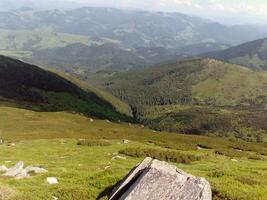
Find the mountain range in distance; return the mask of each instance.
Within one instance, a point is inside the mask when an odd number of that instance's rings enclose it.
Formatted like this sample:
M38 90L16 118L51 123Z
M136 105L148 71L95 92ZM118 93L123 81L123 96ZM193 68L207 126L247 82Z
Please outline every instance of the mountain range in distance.
M250 68L258 70L267 70L267 38L263 39L261 39L249 42L236 46L226 49L222 51L214 52L208 54L208 57L219 59L224 61L249 67Z

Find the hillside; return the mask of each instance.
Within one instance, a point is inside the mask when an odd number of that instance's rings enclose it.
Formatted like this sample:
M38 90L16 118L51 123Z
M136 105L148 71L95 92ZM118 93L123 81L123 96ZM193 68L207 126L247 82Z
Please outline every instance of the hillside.
M155 128L161 130L169 130L179 132L201 134L209 133L216 134L231 135L237 132L242 132L243 136L252 131L252 128L267 130L264 120L266 120L267 88L266 90L267 77L267 73L258 72L236 65L224 63L216 60L208 59L196 60L181 61L176 63L156 66L143 69L131 70L127 72L114 74L113 76L103 77L100 86L131 105L134 111L136 117ZM241 128L249 129L246 134Z
M266 39L262 39L242 44L238 46L232 47L228 49L221 51L213 53L208 54L208 57L210 57L218 59L232 63L241 65L246 66L253 69L267 70L267 37Z
M191 174L204 177L209 181L213 189L213 200L219 200L238 199L251 200L266 199L267 184L266 173L266 147L262 144L248 143L236 140L232 141L223 138L175 134L166 132L159 133L136 125L130 125L123 123L115 123L104 120L96 120L92 122L87 118L80 115L62 112L35 112L27 110L7 107L0 107L0 137L5 139L5 143L0 146L0 164L9 167L14 165L17 161L22 160L26 165L41 166L49 172L45 174L31 174L31 178L17 180L5 177L0 177L0 195L5 200L21 200L52 199L56 197L66 200L93 200L108 195L116 183L120 180L138 163L145 157L149 156L168 161ZM56 177L60 182L56 185L50 185L45 181L48 176ZM124 139L130 140L128 144L122 143ZM199 149L200 145L205 148Z
M152 65L158 63L165 62L169 60L175 59L177 55L173 52L164 48L139 48L134 50L124 49L115 44L107 44L90 46L80 43L75 43L59 48L51 48L35 51L27 60L37 64L55 68L72 73L80 77L85 77L90 74L96 72L104 70L115 71L125 70L133 68L138 68Z
M89 90L85 91L76 85L54 73L44 70L35 66L2 56L0 56L0 90L1 104L6 104L15 106L28 108L41 111L67 111L83 113L83 114L101 118L116 119L127 119L126 115L120 114L115 107L109 102L100 97L95 93Z

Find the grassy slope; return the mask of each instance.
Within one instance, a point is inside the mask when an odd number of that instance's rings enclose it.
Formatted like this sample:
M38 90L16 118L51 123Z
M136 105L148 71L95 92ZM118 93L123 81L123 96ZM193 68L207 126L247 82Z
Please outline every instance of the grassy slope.
M153 132L148 129L126 124L111 123L99 120L92 122L88 119L79 115L64 113L40 113L27 110L5 107L0 107L0 137L6 139L6 144L0 146L0 163L9 166L22 159L28 165L40 165L49 170L49 174L37 175L30 179L16 180L0 177L0 187L4 188L0 193L9 190L14 195L11 199L21 200L50 199L54 196L67 200L77 200L94 199L106 188L111 186L126 175L128 171L138 163L142 158L127 156L127 160L112 160L112 155L126 148L150 148L160 151L166 151L165 146L170 150L204 157L199 161L195 161L190 164L174 163L179 167L194 175L203 176L210 181L215 195L213 199L242 199L246 200L266 199L267 186L267 176L266 171L267 157L262 155L255 155L267 150L263 146L238 142L231 142L224 139L166 133ZM90 140L105 139L111 142L112 146L93 147L77 146L76 144L79 138L86 138ZM56 176L59 181L59 185L48 185L44 180L49 176ZM243 144L252 151L239 152L232 147ZM229 151L234 155L230 156L214 154L215 150ZM117 144L122 139L129 139L133 141L128 144ZM196 148L198 144L212 148L200 150ZM13 142L17 145L13 147L7 146L7 142ZM238 162L230 160L234 157Z
M129 118L124 114L119 113L112 104L88 89L86 91L74 84L68 80L63 78L56 74L28 64L16 60L1 56L0 59L0 91L1 101L10 102L11 99L17 106L30 108L30 109L42 111L66 111L77 112L102 118L107 118L115 120L121 119L121 120Z
M76 85L77 85L81 88L86 91L90 91L94 93L99 97L108 102L118 111L121 113L126 115L132 117L132 111L129 105L126 103L120 100L116 97L105 91L97 88L97 87L92 86L86 82L85 82L74 77L66 73L61 72L54 70L48 69L51 71L56 73L75 84Z
M18 30L19 31L0 29L0 39L1 53L9 54L13 56L24 57L23 53L30 55L33 49L42 49L58 47L63 47L69 44L76 43L90 44L90 38L84 36L74 35L62 33L58 33L47 30L34 31Z

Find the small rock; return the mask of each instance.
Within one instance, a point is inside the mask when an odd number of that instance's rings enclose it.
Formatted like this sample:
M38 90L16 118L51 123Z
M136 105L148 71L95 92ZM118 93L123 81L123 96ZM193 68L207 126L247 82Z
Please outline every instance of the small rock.
M106 120L107 123L110 123L110 120Z
M25 168L26 173L31 173L32 172L38 174L43 173L47 173L48 171L46 169L38 167L29 166Z
M113 159L111 160L118 159L126 160L126 157L121 156L118 155L111 158Z
M127 144L131 141L125 139L121 141L125 144Z
M2 165L1 167L0 165L0 172L7 172L9 170L6 166Z
M139 126L142 128L145 128L145 126L143 125Z
M235 159L231 159L231 161L236 162L237 162L239 161Z
M199 146L197 146L198 151L199 150L202 150L203 148Z
M58 182L57 178L53 177L47 177L47 183L50 184L58 184Z
M54 196L52 196L52 200L59 200L59 198Z
M130 124L129 122L129 126L132 126L131 122Z
M90 117L90 122L94 122L95 121L91 118Z
M8 146L11 146L13 147L17 144L13 143L9 143Z
M110 166L105 166L104 170L106 170L110 168Z
M0 144L1 146L4 142L4 140L2 139L0 139Z

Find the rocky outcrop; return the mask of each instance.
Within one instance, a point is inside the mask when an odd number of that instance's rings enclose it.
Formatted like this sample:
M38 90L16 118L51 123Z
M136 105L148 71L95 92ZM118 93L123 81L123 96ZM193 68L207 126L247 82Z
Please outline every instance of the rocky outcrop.
M130 172L112 192L109 198L109 200L152 200L212 200L210 184L203 178L193 176L184 172L173 165L158 160L154 160L151 158L146 158Z
M17 164L10 168L3 166L0 167L0 171L5 172L2 176L15 177L13 178L20 179L30 177L30 174L28 173L33 173L37 174L41 173L45 173L48 171L42 168L38 167L29 166L24 169L24 163L21 161L20 160Z

